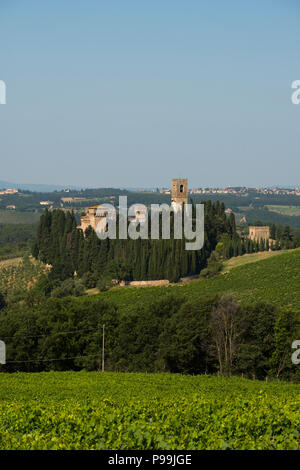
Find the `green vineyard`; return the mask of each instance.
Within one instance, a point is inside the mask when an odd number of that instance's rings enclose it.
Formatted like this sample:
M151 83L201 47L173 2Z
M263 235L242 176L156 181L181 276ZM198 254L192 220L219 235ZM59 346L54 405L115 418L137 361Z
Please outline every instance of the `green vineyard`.
M0 449L97 449L101 450L142 449L294 449L300 449L300 386L286 383L267 383L237 378L224 378L208 376L184 376L177 374L138 374L70 372L50 372L35 374L1 374L0 400Z
M5 292L8 297L23 292L33 286L36 281L47 271L47 267L42 263L26 255L24 258L17 258L0 262L0 292Z

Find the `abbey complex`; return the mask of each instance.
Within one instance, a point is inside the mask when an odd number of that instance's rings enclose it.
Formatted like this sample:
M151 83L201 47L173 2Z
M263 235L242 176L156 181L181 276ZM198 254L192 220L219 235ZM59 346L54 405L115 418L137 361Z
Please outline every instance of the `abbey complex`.
M100 206L91 206L86 209L86 215L82 216L81 219L80 224L77 228L81 229L84 233L89 226L93 228L93 230L105 230L106 226L106 220L108 213L107 207L99 205ZM188 202L188 181L185 177L185 179L172 179L172 187L171 204L174 210L175 210L182 206L182 204ZM142 206L137 204L135 207L135 218L138 220L143 220L144 218Z
M97 230L106 230L106 220L108 211L104 204L103 206L99 205L100 206L91 206L86 209L86 214L81 217L80 225L76 227L84 232L89 226L95 231ZM172 178L171 206L174 210L178 210L183 204L188 202L188 178ZM270 241L270 230L269 226L249 226L249 239L256 242L265 241L265 242ZM136 220L140 220L143 219L143 214L138 205L136 205L135 216Z

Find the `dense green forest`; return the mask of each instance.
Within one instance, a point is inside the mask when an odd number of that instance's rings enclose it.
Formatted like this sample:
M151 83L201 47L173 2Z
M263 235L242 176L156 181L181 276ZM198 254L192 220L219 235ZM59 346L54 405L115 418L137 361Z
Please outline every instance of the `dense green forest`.
M100 296L61 299L49 297L45 281L35 293L27 296L23 302L3 310L0 316L0 336L7 344L7 371L25 371L98 369L101 357L102 325L105 324L105 358L106 370L117 371L179 372L192 374L217 373L228 376L235 374L261 379L267 376L299 380L299 368L291 363L291 343L299 331L299 313L290 309L281 309L264 302L239 305L232 297L227 296L193 300L188 300L178 295L167 294L162 298L149 300L138 304L129 312L125 312L113 303L105 301Z

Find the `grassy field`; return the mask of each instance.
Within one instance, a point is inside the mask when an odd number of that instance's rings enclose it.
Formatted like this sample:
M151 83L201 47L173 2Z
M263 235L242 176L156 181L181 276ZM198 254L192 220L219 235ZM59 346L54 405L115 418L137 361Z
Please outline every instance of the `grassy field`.
M270 211L278 213L282 215L293 216L300 216L300 206L295 206L275 205L266 205L265 207Z
M15 258L3 260L0 261L0 269L17 266L21 263L22 259L22 257L17 257L19 258Z
M264 301L287 307L292 307L300 310L300 249L296 249L285 252L278 252L272 256L265 254L266 258L255 262L251 262L251 257L240 259L236 259L235 263L244 263L216 276L210 279L199 279L186 284L164 287L156 287L136 288L132 287L122 288L114 288L109 291L98 294L115 302L125 314L133 306L138 303L150 302L159 297L173 293L181 295L188 299L194 299L226 293L231 294L239 301L253 302Z
M270 251L264 251L256 253L246 254L241 256L233 257L229 259L224 262L222 272L224 273L228 272L233 268L244 265L250 263L261 261L274 256L281 255L284 253L290 253L297 250L297 249L293 250Z
M30 224L37 223L39 220L41 214L36 213L32 212L23 212L14 210L10 210L0 209L0 224Z
M50 372L31 374L22 373L12 374L1 374L0 401L0 449L201 449L300 449L300 443L300 386L284 383L266 383L237 378L228 379L209 376L185 376L174 374L138 374L71 372Z

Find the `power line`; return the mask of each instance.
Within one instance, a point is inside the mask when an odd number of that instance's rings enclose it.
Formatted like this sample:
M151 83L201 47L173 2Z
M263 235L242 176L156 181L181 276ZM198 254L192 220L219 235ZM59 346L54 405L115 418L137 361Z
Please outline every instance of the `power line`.
M91 331L98 331L102 328L99 327L98 328L79 330L75 330L66 332L62 332L52 333L41 335L23 335L5 336L1 336L2 339L6 339L25 338L34 338L49 337L59 335L64 335L80 333Z
M10 361L6 361L6 364L19 363L23 363L42 362L58 361L63 360L70 360L84 358L98 357L99 359L99 355L97 354L93 355L87 355L77 356L62 358L43 359L29 360Z
M103 333L102 344L102 372L104 372L104 331L105 325L101 326L97 328L80 330L76 330L65 332L59 332L46 335L17 335L9 337L0 337L4 339L27 338L32 338L49 337L59 335L64 335L81 333L91 331L95 331L93 332L100 331L102 328ZM6 361L6 364L29 363L44 362L58 361L71 360L85 358L92 358L99 357L97 353L93 355L82 355L70 357L60 358L44 359L24 360Z

